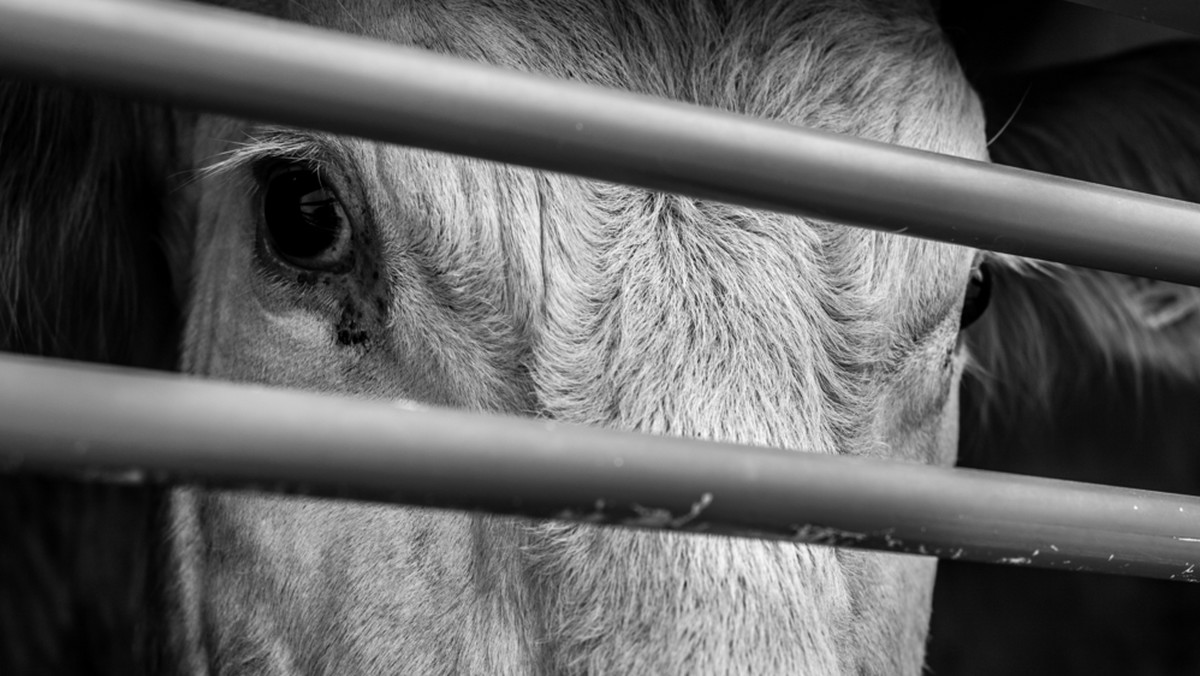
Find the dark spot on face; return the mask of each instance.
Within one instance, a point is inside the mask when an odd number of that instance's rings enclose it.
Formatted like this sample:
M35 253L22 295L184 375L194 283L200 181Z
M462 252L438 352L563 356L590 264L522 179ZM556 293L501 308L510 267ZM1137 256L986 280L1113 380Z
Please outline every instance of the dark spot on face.
M352 346L365 344L369 340L366 331L360 330L354 330L342 329L337 332L337 343L343 346Z
M387 305L385 301L382 297L375 297L375 306L378 312L381 316L386 314L387 309Z
M352 346L363 345L369 341L369 333L361 327L359 320L362 316L360 310L352 303L348 302L344 308L336 330L336 338L339 345L346 346Z
M297 283L303 285L311 285L315 284L318 278L317 273L310 271L298 271L296 278ZM329 280L325 279L323 281L327 284Z

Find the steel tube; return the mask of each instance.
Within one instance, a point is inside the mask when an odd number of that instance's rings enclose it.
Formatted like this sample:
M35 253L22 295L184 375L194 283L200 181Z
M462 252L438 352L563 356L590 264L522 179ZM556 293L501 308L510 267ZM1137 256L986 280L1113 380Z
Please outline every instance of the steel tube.
M525 74L255 16L180 2L150 3L121 0L0 0L0 71L125 93L212 111L313 128L797 214L1032 257L1200 285L1200 208L1183 202L763 121L689 105Z
M1184 31L1200 35L1200 7L1192 0L1067 0L1071 2L1165 27L1178 31Z
M1200 498L985 472L652 436L525 419L440 410L408 412L385 403L4 355L0 364L0 469L63 473L127 481L200 482L215 486L275 490L590 523L744 536L932 555L947 558L1086 570L1194 581L1200 578Z

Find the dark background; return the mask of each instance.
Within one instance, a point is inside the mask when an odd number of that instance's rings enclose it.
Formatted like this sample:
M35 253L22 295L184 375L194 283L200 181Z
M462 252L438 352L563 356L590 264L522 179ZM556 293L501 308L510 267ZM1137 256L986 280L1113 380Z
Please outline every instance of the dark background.
M1200 672L1200 585L1090 574L943 561L939 565L928 657L929 670L935 674L1187 674ZM1095 358L1081 355L1064 369L1075 377L1058 390L1050 410L1027 409L992 421L985 429L964 421L959 465L1068 479L1191 494L1200 494L1200 391L1170 382L1135 381L1127 374L1112 374ZM1155 42L1194 38L1186 34L1075 5L1058 2L986 2L963 0L943 4L943 25L955 44L965 68L986 99L990 84L999 78L1020 81L1013 73L1094 58ZM1005 120L991 119L992 134ZM962 410L972 410L968 390Z

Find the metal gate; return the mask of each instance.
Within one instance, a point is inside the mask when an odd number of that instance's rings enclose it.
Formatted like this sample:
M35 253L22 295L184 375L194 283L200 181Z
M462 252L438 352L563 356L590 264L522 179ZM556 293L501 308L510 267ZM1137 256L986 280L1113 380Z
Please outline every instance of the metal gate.
M1098 571L1195 581L1200 560L1200 498L966 470L792 452L576 427L552 422L434 410L402 411L386 404L10 356L0 359L0 466L10 470L65 472L118 481L188 481L577 521L767 538L933 555L946 558ZM3 0L0 4L0 68L11 74L99 88L200 109L262 119L796 214L1042 259L1200 285L1200 207L1187 203L727 114L703 108L519 73L225 10L124 0Z

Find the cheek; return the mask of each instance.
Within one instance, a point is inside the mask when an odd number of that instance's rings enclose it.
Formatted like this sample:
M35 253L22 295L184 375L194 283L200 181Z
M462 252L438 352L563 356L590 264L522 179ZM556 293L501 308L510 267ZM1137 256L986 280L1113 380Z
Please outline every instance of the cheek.
M939 424L935 430L935 437L932 441L931 449L934 453L930 460L933 465L950 466L956 464L958 452L959 424L959 377L956 375L951 386L947 402L939 418Z
M332 390L330 379L343 371L344 356L335 349L329 317L334 304L310 297L310 302L297 304L287 290L260 270L255 261L256 224L250 188L230 181L218 186L208 186L198 204L192 280L183 349L183 371L227 380Z
M962 367L962 358L954 357L948 361L944 356L935 360L923 360L924 368L915 365L889 384L881 411L883 439L887 439L894 458L942 466L953 465L957 457L958 435L959 385Z

